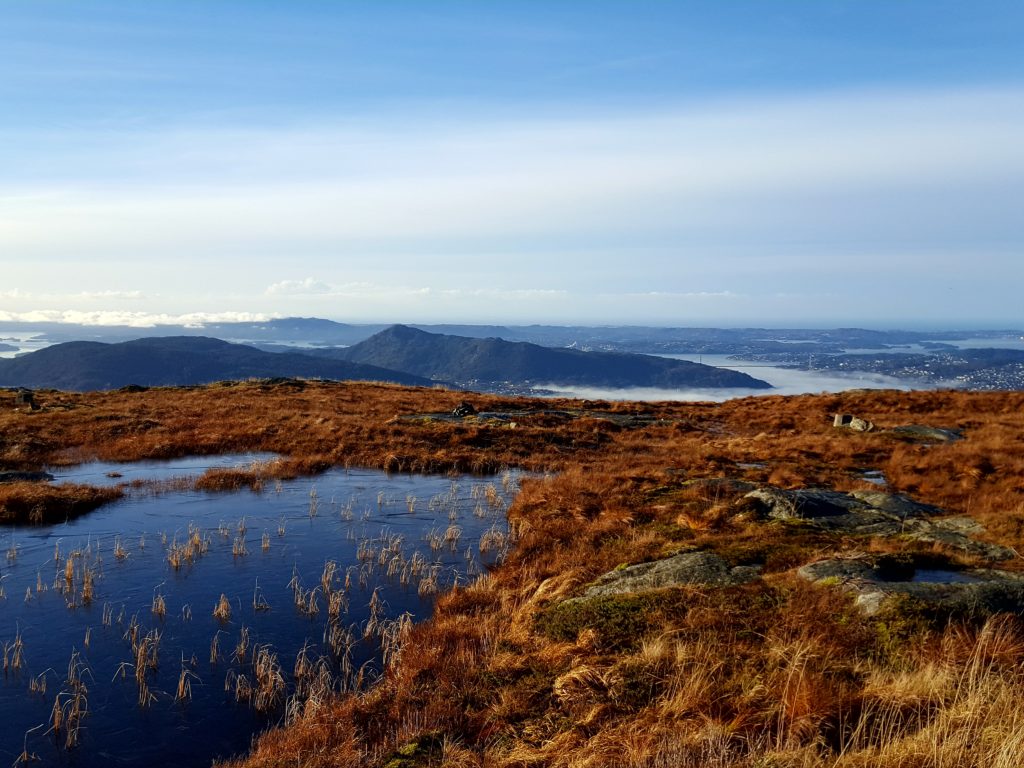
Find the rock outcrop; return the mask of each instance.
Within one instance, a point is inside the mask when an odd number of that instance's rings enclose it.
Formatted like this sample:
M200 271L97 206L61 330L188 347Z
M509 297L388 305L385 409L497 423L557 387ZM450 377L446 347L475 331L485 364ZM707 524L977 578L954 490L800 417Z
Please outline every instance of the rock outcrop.
M972 536L983 531L981 526L969 518L945 516L945 510L915 501L905 496L878 491L856 491L849 493L818 489L787 490L764 486L748 493L744 497L753 502L767 518L811 526L818 529L857 535L904 536L913 540L939 544L990 560L1005 560L1016 556L1012 549L978 540Z
M759 576L760 567L746 566L731 567L720 557L711 553L690 551L655 561L622 567L604 574L587 587L580 600L603 596L638 592L687 585L696 585L720 587L734 586L752 581Z
M903 425L887 429L878 429L873 422L853 414L835 414L833 418L833 427L858 432L883 432L914 440L919 442L936 443L954 442L963 438L961 430L914 424Z
M1024 574L992 569L970 569L960 570L910 567L902 571L880 567L879 561L864 557L826 559L803 566L797 573L803 578L816 583L834 585L855 595L856 605L869 615L875 614L899 599L909 599L945 613L979 613L988 614L1005 611L1020 612L1024 609Z
M944 443L957 441L963 438L962 431L955 429L942 428L923 425L904 425L893 428L887 431L900 436L907 437L923 442Z

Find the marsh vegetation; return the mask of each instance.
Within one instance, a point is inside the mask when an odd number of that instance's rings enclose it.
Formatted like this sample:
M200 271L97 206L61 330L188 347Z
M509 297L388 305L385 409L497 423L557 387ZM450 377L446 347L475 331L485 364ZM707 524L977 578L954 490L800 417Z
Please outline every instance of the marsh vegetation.
M359 568L325 570L326 557L312 570L287 571L282 590L261 576L258 585L270 610L256 611L255 579L236 598L219 584L190 603L208 627L196 656L217 666L220 694L243 704L224 711L259 716L251 701L274 701L277 669L322 693L310 655L286 657L260 623L285 611L324 628L318 639L340 658L366 640L367 626L389 649L387 670L367 687L357 657L348 666L357 684L284 709L287 726L264 734L241 764L252 766L478 765L510 766L1016 766L1024 762L1023 677L1024 634L1019 615L936 612L908 602L868 616L837 583L812 584L796 575L801 567L829 556L910 562L946 573L993 565L980 554L892 535L827 531L762 516L744 497L749 487L885 491L905 495L979 527L971 535L1020 553L1024 545L1024 393L854 391L822 396L766 397L715 404L538 401L478 396L476 410L503 414L501 418L448 418L465 393L305 382L294 386L255 383L135 394L51 395L34 414L0 415L5 466L33 470L73 458L139 458L250 450L275 452L295 474L293 512L264 521L247 508L200 525L217 543L182 575L222 560L247 570L262 557L282 558L302 526L336 518ZM390 497L372 489L361 506L333 494L311 473L327 466L493 473L506 466L536 470L508 509L508 528L487 519L486 499L469 497L466 513L454 521L420 489L400 488ZM604 574L688 550L714 555L733 567L759 567L756 580L721 588L686 586L580 601L588 584ZM397 515L430 515L415 553L396 564L391 555L396 525L358 530L383 502ZM436 595L431 620L410 625L384 589L376 597L393 610L371 609L375 585L359 579L370 566L416 597ZM469 541L475 552L508 552L501 565L446 585L434 559L464 560ZM27 567L25 583L5 579L7 606L45 605L56 593L35 591L38 568ZM166 648L177 606L167 573L144 586L138 616L149 616L156 583L169 605L160 645ZM241 516L252 532L278 531L267 554L253 544L244 557L231 555ZM960 430L963 440L939 443L886 429L911 423ZM880 428L861 435L832 428L834 413L860 413ZM182 657L170 654L154 675L167 675L169 697L180 682ZM223 629L209 613L223 591L230 598L233 622ZM35 641L22 621L23 664L35 665ZM34 733L11 740L10 753L38 751ZM92 602L72 612L100 611L104 580L97 575ZM15 535L13 565L22 569L31 547ZM267 641L279 649L255 670L248 666ZM361 612L356 628L328 621L346 610ZM279 478L270 477L259 496L208 497L271 499ZM227 666L246 678L224 691ZM1023 561L1014 554L998 567L1019 573ZM84 575L76 564L71 578L80 599ZM83 546L64 540L58 560ZM90 685L86 723L98 712ZM83 639L78 626L61 658ZM125 696L139 694L126 669ZM310 489L315 483L318 509L310 516ZM53 541L45 555L53 574ZM157 549L151 532L145 552Z
M6 750L13 760L23 750L52 763L71 751L76 765L144 765L172 757L176 765L203 765L245 749L254 733L269 726L292 721L324 705L341 692L363 690L399 659L414 618L429 616L433 595L495 563L509 551L478 546L481 537L506 530L504 511L517 480L505 487L496 479L385 475L381 472L338 470L287 481L256 494L246 482L239 491L162 490L159 494L138 493L65 524L7 530L8 547L18 554L7 561L2 583L20 599L0 599L0 636L4 641L4 679L0 691ZM460 535L441 535L442 547L432 547L432 531L455 528ZM405 499L413 494L426 502L411 512ZM253 530L262 530L261 546L247 546ZM271 549L269 529L280 531ZM246 462L238 472L260 471Z

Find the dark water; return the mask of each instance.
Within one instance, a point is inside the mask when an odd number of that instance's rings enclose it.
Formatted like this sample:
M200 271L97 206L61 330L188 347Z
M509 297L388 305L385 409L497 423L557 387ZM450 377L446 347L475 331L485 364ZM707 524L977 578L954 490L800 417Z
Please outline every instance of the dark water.
M504 509L517 487L517 478L458 478L334 470L319 476L284 482L261 492L138 494L62 525L4 530L0 536L0 640L7 648L8 669L0 685L0 764L12 764L25 746L46 764L83 766L202 765L246 750L255 733L283 721L286 707L277 704L262 714L224 687L238 675L253 679L252 647L266 644L278 656L289 695L295 694L294 664L304 644L309 658L323 657L335 689L352 684L349 667L370 680L382 668L380 632L363 633L377 603L375 626L408 612L414 620L426 617L432 608L432 589L471 579L498 556L506 526ZM110 471L157 480L214 465L207 459L123 467L91 465L62 472L59 479L96 481ZM152 700L141 708L130 635L135 616L139 638L154 630L160 633L156 666L142 676ZM65 748L65 731L50 733L54 701L71 713L76 691L81 693L78 746ZM327 561L338 563L327 589L349 605L332 619L321 580ZM295 607L294 576L307 596L314 587L319 612L311 616ZM193 559L173 568L168 553L191 538L200 544ZM348 657L325 640L331 626L348 631L353 640ZM244 627L250 632L250 650L243 660L231 659ZM191 688L191 699L174 700L183 668ZM222 593L230 605L230 619L218 620L212 613ZM211 641L218 634L221 660L211 664ZM83 595L86 570L93 573L91 601ZM165 617L153 613L154 595L163 596ZM14 670L15 642L21 637L21 670ZM45 681L46 692L32 691L33 681ZM67 671L74 651L78 653L75 674ZM68 588L67 565L70 558L72 587Z
M884 486L887 484L887 480L882 470L868 470L861 473L861 479L874 485L880 486Z
M937 569L916 569L911 581L917 583L958 584L975 583L979 581L978 578L969 574L956 571Z

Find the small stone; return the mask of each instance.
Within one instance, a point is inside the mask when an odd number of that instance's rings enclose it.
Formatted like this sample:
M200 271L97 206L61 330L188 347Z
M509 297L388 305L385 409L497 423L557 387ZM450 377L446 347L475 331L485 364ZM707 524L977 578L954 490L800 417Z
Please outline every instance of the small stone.
M463 401L452 411L452 415L456 417L462 418L467 416L476 415L477 411L473 405L467 401Z
M834 417L833 426L839 428L846 428L856 432L869 432L874 430L874 423L851 414L836 414Z

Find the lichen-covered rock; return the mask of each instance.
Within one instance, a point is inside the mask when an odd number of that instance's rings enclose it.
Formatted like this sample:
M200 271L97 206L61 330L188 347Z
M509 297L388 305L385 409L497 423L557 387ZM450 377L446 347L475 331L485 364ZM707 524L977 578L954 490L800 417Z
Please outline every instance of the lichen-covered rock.
M730 567L721 557L708 552L685 552L657 561L627 566L606 573L593 582L582 595L582 600L607 595L641 592L649 590L685 585L734 586L751 581L757 577L760 569L755 566Z
M855 595L856 605L868 615L876 614L894 599L909 599L920 602L944 613L981 613L988 614L1005 611L1024 612L1024 574L992 569L972 569L960 570L925 568L911 568L901 572L883 568L874 560L863 558L835 558L818 561L798 569L798 575L811 582L836 586Z
M902 519L929 518L945 514L941 508L915 501L903 495L874 490L858 490L850 493L850 496L870 507L896 516Z
M912 424L895 427L887 431L894 434L924 442L934 442L939 443L954 442L963 438L961 430Z
M816 520L841 517L856 509L866 508L847 494L835 491L812 489L788 490L771 487L763 487L747 493L744 497L758 503L770 518L782 520Z
M841 532L856 535L901 536L914 540L938 544L991 560L1005 560L1015 556L1012 549L978 540L973 536L983 530L975 521L961 517L941 517L945 510L918 502L902 495L870 490L848 493L816 489L787 490L771 487L762 487L746 494L745 498L751 501L769 518L808 525L821 530Z
M1017 555L1013 550L1004 546L981 541L968 534L984 531L982 526L969 518L955 517L930 521L912 521L907 523L902 533L913 540L938 544L957 549L971 555L991 560L1000 561L1011 559Z

